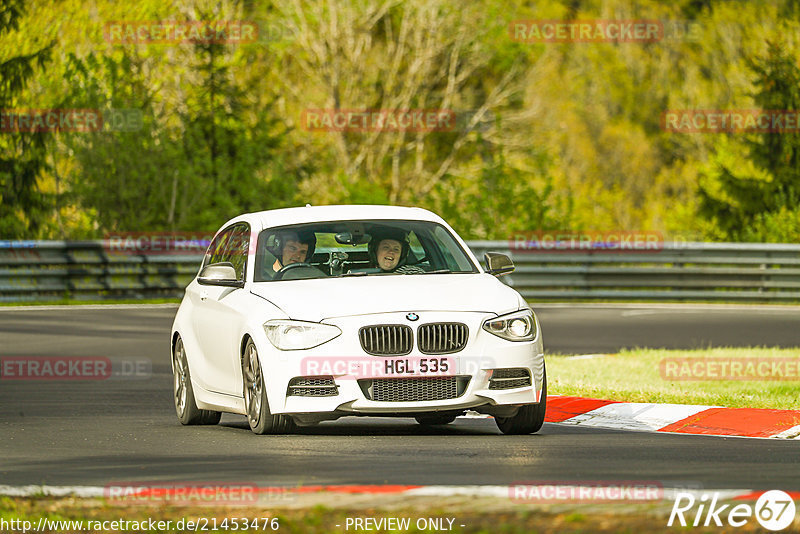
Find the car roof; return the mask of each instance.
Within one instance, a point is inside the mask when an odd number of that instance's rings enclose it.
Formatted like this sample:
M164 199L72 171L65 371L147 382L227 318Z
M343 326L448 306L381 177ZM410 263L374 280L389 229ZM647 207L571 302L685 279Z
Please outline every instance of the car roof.
M312 206L308 205L304 207L296 207L262 211L241 215L227 222L224 227L236 222L245 221L251 224L251 228L260 230L266 228L305 223L344 220L417 220L428 221L446 224L439 216L425 209L413 207L378 205L340 205Z

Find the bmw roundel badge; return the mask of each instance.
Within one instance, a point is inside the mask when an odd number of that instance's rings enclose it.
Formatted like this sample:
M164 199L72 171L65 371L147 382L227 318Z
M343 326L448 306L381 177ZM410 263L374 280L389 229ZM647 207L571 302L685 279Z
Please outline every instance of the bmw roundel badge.
M409 321L415 321L419 319L419 316L415 313L411 312L407 314L406 317Z

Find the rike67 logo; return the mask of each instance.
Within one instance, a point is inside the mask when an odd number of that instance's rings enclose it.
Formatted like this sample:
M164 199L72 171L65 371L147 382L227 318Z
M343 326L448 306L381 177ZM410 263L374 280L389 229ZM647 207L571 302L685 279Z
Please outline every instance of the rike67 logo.
M754 517L763 528L770 531L780 531L792 524L796 513L796 507L790 495L780 490L771 490L762 494L753 505L745 503L735 504L719 504L719 494L715 493L710 496L704 492L698 501L693 493L681 492L677 494L667 525L671 527L677 521L680 526L717 526L721 527L726 524L733 527L741 527Z

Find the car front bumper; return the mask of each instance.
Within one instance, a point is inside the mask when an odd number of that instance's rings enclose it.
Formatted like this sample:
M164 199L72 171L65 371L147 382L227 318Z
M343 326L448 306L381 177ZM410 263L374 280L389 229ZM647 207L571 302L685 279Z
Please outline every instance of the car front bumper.
M406 321L404 314L383 314L379 316L338 318L324 322L338 325L343 331L341 338L307 351L278 351L270 346L270 354L264 356L270 394L271 413L293 415L300 421L313 421L337 418L346 415L395 415L442 411L472 410L506 417L514 414L518 406L539 402L543 385L544 363L541 335L537 324L537 336L533 341L511 342L484 331L481 327L485 320L494 318L495 314L477 312L449 313L425 312L425 318L431 322L456 320L469 326L469 340L462 351L444 355L453 366L445 376L377 377L364 374L309 373L308 361L356 359L361 362L429 358L437 357L421 353L416 346L409 354L401 356L371 356L364 351L353 334L363 324L398 324ZM335 385L335 394L300 396L288 386L298 377L325 377ZM514 387L518 382L491 381L499 369L526 370L530 378L528 386ZM367 387L373 380L382 380L391 400L373 400ZM456 380L462 385L455 394L444 395L438 390L446 382ZM403 394L392 395L395 389Z

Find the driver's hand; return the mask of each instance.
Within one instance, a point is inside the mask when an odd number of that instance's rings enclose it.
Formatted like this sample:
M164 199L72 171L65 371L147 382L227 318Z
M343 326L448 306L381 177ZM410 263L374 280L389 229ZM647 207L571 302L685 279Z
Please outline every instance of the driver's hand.
M286 269L292 265L295 265L304 262L291 262L287 264L282 266L280 270L282 271Z

